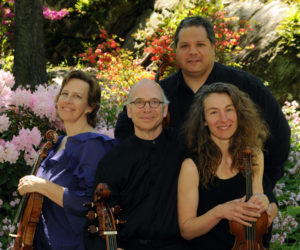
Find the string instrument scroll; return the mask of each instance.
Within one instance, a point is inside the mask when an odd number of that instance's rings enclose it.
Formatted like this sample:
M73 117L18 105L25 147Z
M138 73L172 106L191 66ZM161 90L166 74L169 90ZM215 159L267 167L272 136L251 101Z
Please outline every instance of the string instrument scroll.
M13 224L19 223L18 230L16 235L11 234L10 236L15 238L13 250L33 250L33 241L36 229L37 224L38 224L43 202L43 195L39 193L34 193L25 194L22 198ZM58 134L53 130L48 130L46 133L46 137L47 141L42 148L40 155L36 163L31 172L31 175L36 175L39 167L43 159L47 156L48 152L58 140Z
M110 208L108 204L108 199L111 193L109 189L107 184L103 183L99 183L96 188L94 194L94 202L88 203L84 205L93 208L97 211L90 210L87 215L89 221L93 221L96 217L98 226L92 225L88 226L88 231L92 234L98 233L100 237L106 241L106 250L117 250L117 245L116 234L117 236L116 224L122 224L126 222L117 220L115 221L113 213L118 214L120 211L120 206L115 206L114 208Z
M235 242L232 250L263 250L264 248L262 243L262 239L263 235L267 232L268 228L268 216L265 210L261 215L256 222L248 222L252 225L251 227L245 226L239 223L232 221L229 222L230 226L230 233L235 235ZM245 153L246 169L246 202L250 199L253 194L252 187L251 154L252 154L251 150L245 150L244 155Z

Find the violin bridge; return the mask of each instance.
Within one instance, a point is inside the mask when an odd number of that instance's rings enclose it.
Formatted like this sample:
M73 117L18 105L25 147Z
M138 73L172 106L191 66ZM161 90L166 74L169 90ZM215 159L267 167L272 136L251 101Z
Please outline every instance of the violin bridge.
M104 230L103 235L117 235L117 231L105 231Z

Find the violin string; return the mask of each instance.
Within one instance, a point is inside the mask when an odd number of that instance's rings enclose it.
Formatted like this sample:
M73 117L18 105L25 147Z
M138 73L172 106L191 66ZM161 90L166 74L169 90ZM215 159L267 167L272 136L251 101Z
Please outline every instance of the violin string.
M249 222L253 226L249 227L247 225L246 229L247 245L247 250L254 250L254 233L255 223L253 222ZM247 188L248 192L247 193L247 200L249 200L252 195L252 175L250 174L251 175L247 175L247 179L246 184L248 185ZM251 173L251 155L247 153L246 158L247 171Z

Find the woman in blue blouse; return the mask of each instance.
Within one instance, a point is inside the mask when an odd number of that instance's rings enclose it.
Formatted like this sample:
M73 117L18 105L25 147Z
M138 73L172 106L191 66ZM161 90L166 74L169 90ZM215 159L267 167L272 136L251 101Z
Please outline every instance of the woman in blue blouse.
M101 89L95 79L80 71L71 71L63 80L61 88L56 100L56 105L58 114L64 124L66 132L66 136L61 136L56 144L42 163L37 173L37 176L31 175L26 176L20 179L18 187L18 191L22 195L33 192L38 192L45 196L39 223L36 230L34 241L34 250L45 250L49 249L62 250L80 250L84 249L83 234L85 220L86 208L82 205L92 199L94 174L99 161L116 143L116 141L106 136L100 134L95 130L97 113L100 106Z

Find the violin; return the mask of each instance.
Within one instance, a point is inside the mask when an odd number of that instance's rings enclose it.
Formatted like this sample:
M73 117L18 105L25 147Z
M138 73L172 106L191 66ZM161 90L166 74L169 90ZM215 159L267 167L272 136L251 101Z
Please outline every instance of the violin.
M261 215L256 222L248 222L252 225L251 227L245 226L239 223L232 221L229 222L230 226L230 233L235 235L235 241L232 250L262 250L264 249L262 241L262 238L265 233L267 233L268 227L268 216L265 210ZM253 195L252 188L251 156L251 150L245 150L244 155L245 153L246 169L246 201L248 201L251 197Z
M16 235L10 233L10 236L15 238L13 249L16 250L33 250L33 241L36 229L37 224L38 224L43 202L43 195L36 193L30 193L23 196L17 211L17 213L13 223L19 223L18 230ZM43 159L47 156L48 152L53 146L53 144L57 142L58 138L57 133L53 130L48 130L46 133L46 137L47 141L42 148L40 155L38 159L31 172L32 175L36 175L39 167Z
M94 210L90 210L87 215L89 221L93 221L96 217L98 222L98 227L92 224L88 226L88 231L93 234L98 233L100 237L106 241L106 250L117 250L117 245L116 234L117 236L116 224L122 224L126 221L118 220L115 221L113 213L117 215L120 211L120 206L115 206L114 208L110 208L108 204L108 199L110 195L111 191L109 189L107 184L103 183L99 183L96 188L94 194L94 202L88 203L84 205L93 208L95 208L96 212Z

